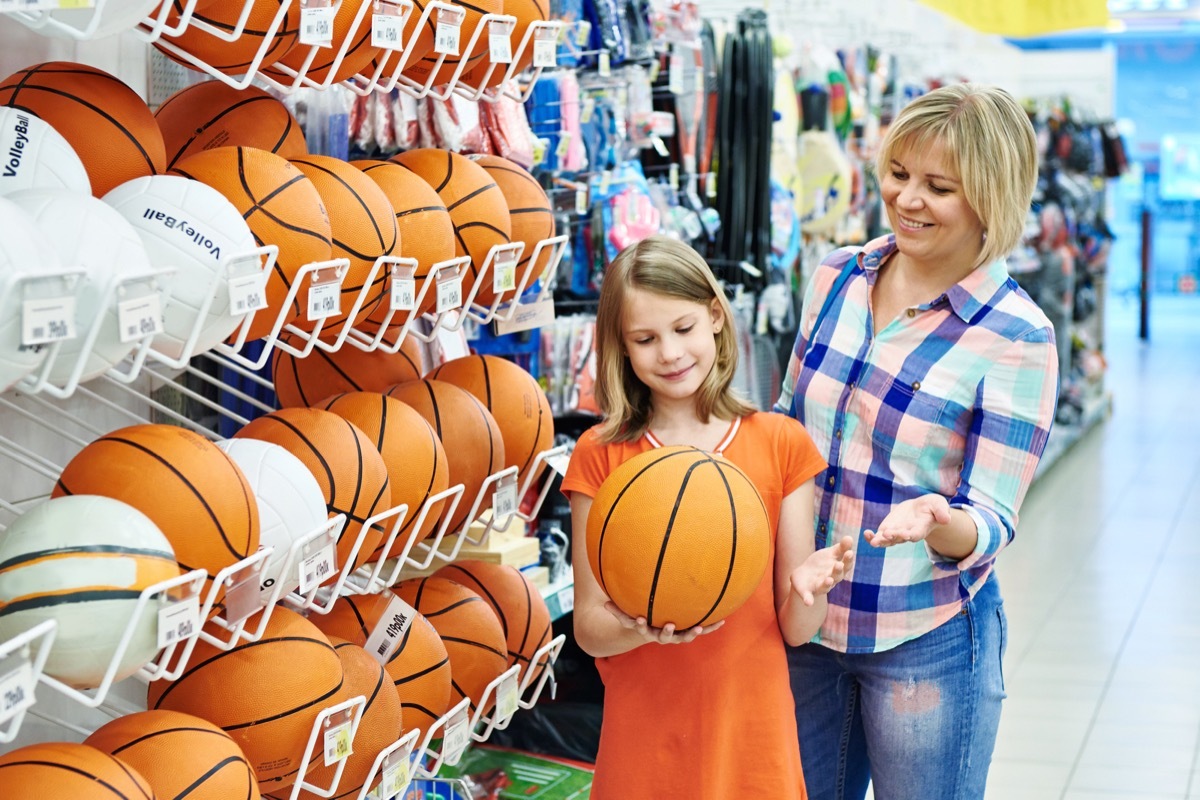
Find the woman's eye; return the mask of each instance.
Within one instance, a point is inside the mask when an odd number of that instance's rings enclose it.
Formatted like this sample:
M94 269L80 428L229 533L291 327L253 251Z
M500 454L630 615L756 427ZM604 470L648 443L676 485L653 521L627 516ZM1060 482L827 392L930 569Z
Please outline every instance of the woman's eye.
M891 176L898 180L903 180L907 178L907 173L897 170L892 170Z
M930 184L930 188L935 194L942 195L948 194L951 190L949 188L941 187Z

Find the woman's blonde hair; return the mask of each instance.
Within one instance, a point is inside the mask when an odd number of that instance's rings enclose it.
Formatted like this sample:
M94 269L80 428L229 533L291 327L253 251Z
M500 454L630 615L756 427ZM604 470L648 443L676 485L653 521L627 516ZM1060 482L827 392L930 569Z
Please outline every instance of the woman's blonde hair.
M693 248L664 236L652 236L624 249L605 271L598 306L595 343L597 371L595 392L598 405L605 417L598 433L603 442L632 441L643 435L649 426L652 412L650 390L635 374L625 353L623 338L623 316L628 290L637 289L710 306L715 300L725 320L716 337L716 356L714 364L696 394L697 416L706 423L711 416L729 420L752 413L754 408L738 396L731 386L738 362L738 345L730 304L707 264Z
M902 110L889 127L876 158L876 168L880 176L886 175L897 152L902 149L922 149L939 143L954 161L967 202L982 222L986 233L978 266L1008 255L1020 242L1037 179L1038 165L1036 136L1027 114L1007 91L994 86L964 83L944 86L916 99Z

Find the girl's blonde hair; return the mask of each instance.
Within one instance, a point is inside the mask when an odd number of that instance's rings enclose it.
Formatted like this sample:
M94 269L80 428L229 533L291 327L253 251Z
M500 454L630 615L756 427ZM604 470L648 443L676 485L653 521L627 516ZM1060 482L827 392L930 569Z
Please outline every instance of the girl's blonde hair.
M965 199L984 225L986 236L977 266L1008 255L1021 240L1036 183L1038 167L1036 136L1027 114L1008 92L998 87L969 83L944 86L916 99L902 110L889 127L876 158L877 175L884 176L891 168L891 162L900 149L923 149L935 143L940 145L953 161L962 183Z
M625 353L623 338L623 316L627 291L637 289L710 306L715 300L725 320L716 335L716 359L696 394L697 416L706 423L711 416L730 420L753 413L754 408L738 396L731 386L738 362L738 346L731 307L706 262L691 247L664 236L652 236L624 249L605 271L598 306L595 341L597 372L595 391L597 402L605 418L598 432L603 442L632 441L643 435L649 426L652 413L650 390L635 374Z

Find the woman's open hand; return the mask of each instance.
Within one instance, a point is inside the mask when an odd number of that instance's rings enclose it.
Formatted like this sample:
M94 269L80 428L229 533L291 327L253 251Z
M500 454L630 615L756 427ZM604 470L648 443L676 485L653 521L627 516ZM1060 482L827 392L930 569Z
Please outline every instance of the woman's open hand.
M870 545L877 547L886 547L900 543L924 541L930 534L935 526L948 524L951 520L949 501L941 494L929 494L896 504L879 525L876 531L864 530L864 537Z

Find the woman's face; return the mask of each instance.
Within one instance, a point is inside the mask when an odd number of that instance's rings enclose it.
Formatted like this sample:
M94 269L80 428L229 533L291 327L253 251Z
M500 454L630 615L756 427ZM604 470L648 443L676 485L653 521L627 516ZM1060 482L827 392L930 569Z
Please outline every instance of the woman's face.
M983 243L984 226L967 201L960 179L939 141L921 150L906 146L898 147L881 180L881 194L899 251L918 266L931 271L969 271L976 266Z
M625 297L622 324L622 342L635 375L648 387L656 400L682 400L693 396L713 367L717 354L716 336L723 324L721 309L715 301L710 305L629 287Z

